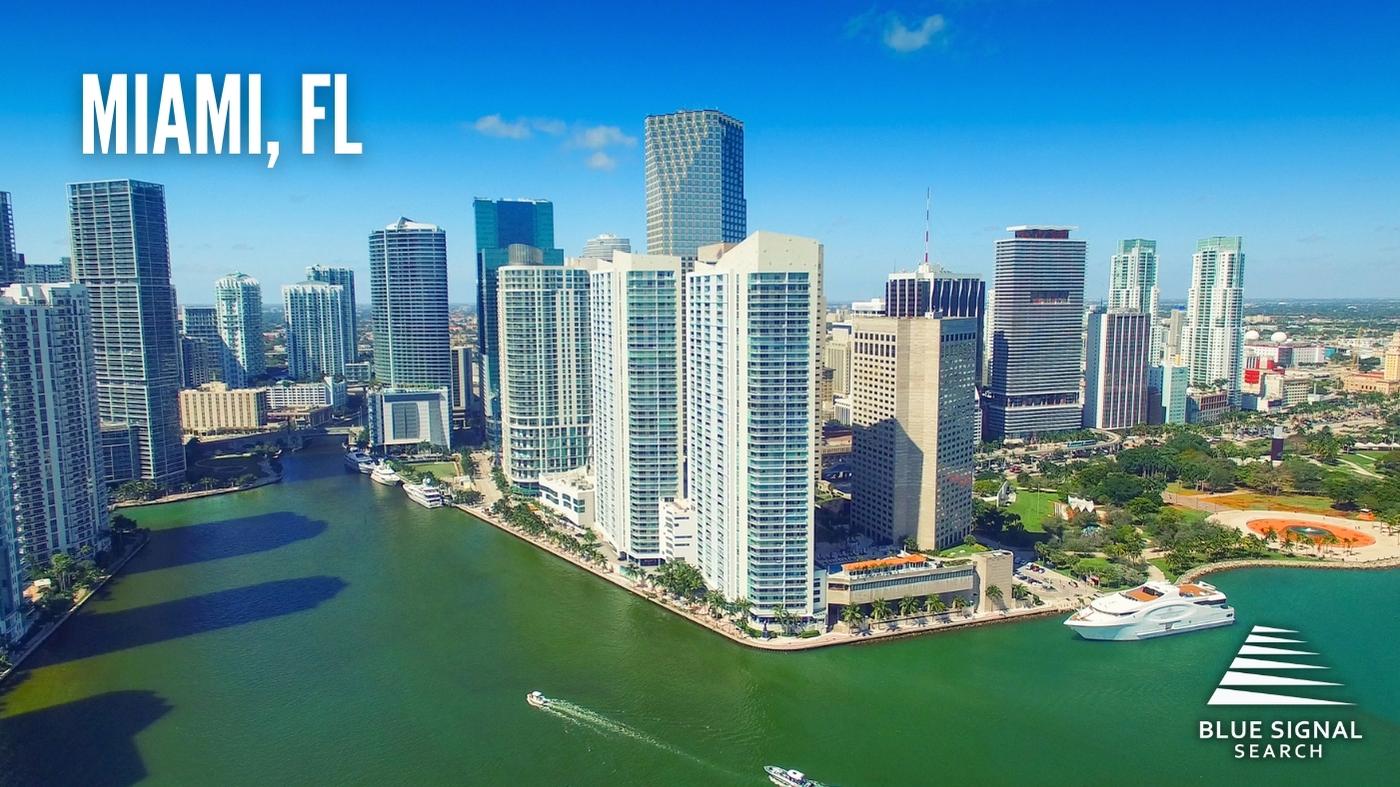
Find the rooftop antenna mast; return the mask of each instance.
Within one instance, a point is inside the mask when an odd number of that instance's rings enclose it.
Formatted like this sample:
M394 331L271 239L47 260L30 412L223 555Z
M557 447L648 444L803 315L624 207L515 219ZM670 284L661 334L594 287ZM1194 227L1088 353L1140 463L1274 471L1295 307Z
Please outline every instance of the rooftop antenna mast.
M925 232L924 235L924 250L923 263L926 268L929 264L929 250L930 228L931 204L931 188L926 188Z

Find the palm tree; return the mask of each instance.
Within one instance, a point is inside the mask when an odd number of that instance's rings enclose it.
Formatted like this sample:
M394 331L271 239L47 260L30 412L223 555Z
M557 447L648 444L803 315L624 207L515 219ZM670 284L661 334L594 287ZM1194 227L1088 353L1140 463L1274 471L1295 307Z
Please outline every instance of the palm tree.
M872 619L876 622L882 622L888 619L891 614L890 606L885 599L877 599L872 603L871 614Z
M967 601L961 596L954 596L952 603L952 607L955 612L959 612L965 609L968 605Z
M750 613L753 607L753 603L746 598L740 597L733 602L731 606L736 616L736 622L746 629Z
M773 610L772 615L775 621L785 635L787 633L790 614L782 605L778 605Z
M925 601L925 610L931 614L940 614L946 611L946 605L942 599L936 595L929 595Z
M722 593L713 590L705 593L705 602L712 617L718 619L725 605L725 599Z
M1003 599L1003 592L998 585L989 585L985 591L986 596L993 599L998 600Z
M917 599L912 596L904 596L899 603L899 612L901 617L910 617L916 614L919 610L920 605Z
M1018 600L1025 600L1029 595L1029 591L1022 585L1016 584L1012 586L1012 598Z
M861 610L859 605L852 604L846 606L842 611L840 615L840 620L848 625L849 629L854 632L865 621L865 615Z

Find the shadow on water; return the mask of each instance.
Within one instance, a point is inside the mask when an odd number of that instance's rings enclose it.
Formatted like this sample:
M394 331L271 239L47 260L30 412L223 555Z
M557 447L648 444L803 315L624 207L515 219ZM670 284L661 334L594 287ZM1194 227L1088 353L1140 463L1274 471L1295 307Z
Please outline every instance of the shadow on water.
M148 774L134 740L135 736L170 711L172 707L156 693L148 691L118 691L0 719L0 783L19 785L130 785L142 781Z
M27 669L61 663L310 610L336 596L347 585L341 578L327 576L301 578L273 581L115 612L93 614L83 611L58 630L23 666Z
M327 528L327 523L291 512L277 512L266 514L154 531L150 535L150 541L138 556L124 569L124 573L131 574L245 555L272 550L321 535Z

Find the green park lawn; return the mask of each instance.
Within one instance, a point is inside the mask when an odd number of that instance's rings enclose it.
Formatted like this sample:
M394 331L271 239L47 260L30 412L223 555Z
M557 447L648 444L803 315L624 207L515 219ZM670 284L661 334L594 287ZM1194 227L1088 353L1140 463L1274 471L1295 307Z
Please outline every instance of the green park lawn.
M1057 493L1017 490L1017 500L1006 508L1007 513L1015 513L1019 515L1027 532L1043 532L1042 522L1045 517L1054 513L1053 503L1061 499Z
M415 470L419 472L426 472L430 473L440 481L449 482L458 475L455 463L451 462L430 462L432 463L415 464L410 466Z

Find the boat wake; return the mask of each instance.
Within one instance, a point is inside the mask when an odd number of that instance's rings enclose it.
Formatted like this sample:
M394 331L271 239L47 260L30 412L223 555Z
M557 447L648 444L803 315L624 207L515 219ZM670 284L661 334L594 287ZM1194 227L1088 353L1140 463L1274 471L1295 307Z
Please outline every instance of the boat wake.
M742 775L709 761L695 756L683 750L661 741L626 724L566 700L551 698L550 704L542 710L574 724L585 727L604 735L616 735L629 738L706 767L738 778Z

